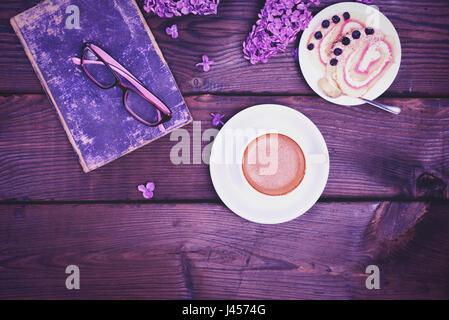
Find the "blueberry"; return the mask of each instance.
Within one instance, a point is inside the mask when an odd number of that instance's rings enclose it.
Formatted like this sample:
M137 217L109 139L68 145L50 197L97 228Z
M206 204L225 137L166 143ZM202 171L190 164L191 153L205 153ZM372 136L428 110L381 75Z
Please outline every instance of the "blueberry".
M361 35L360 31L356 30L352 32L352 38L355 39L359 39Z
M310 51L314 49L314 45L315 44L311 43L307 46L308 51L309 49Z
M375 33L373 32L375 32L373 28L366 28L365 31L366 35L371 35Z
M330 21L328 20L324 20L322 23L322 27L324 28L328 28L330 25Z
M337 56L341 55L343 51L342 50L341 48L337 48L334 50L334 54Z
M317 39L318 40L322 38L322 34L319 30L318 32L316 32L314 36L316 40Z
M348 37L344 37L342 40L343 45L349 45L350 43L350 39Z
M332 66L336 66L338 64L338 60L334 58L330 60L330 65Z
M350 14L348 12L344 12L343 16L345 20L351 19L350 18Z
M340 17L336 15L335 14L332 18L332 21L336 24L338 24L340 21Z

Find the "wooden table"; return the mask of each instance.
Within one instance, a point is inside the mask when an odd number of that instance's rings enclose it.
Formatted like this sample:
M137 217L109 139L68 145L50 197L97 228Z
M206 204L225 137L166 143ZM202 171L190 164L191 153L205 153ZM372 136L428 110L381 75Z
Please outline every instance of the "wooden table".
M317 97L306 84L289 49L265 64L252 66L242 57L242 45L264 1L222 0L218 16L163 19L151 16L147 19L177 80L195 119L202 120L202 131L212 128L209 112L223 112L228 118L253 104L278 103L298 109L316 123L327 141L331 164L329 181L321 199L307 214L291 222L272 226L250 223L233 214L219 201L211 182L206 164L172 165L168 156L173 143L168 136L89 174L84 174L61 125L9 23L9 18L39 1L1 0L0 5L0 293L0 298L34 298L263 299L449 299L449 1L414 1L374 1L397 27L403 45L403 59L398 78L380 101L402 106L404 110L400 116L393 116L369 106L345 107L331 104ZM65 267L71 264L79 266L81 273L81 291L65 289ZM378 265L381 273L381 290L366 290L367 265ZM157 186L154 200L145 201L136 186L152 180ZM217 62L207 74L193 66L206 54ZM180 38L174 41L165 34L165 27L178 23ZM337 1L323 1L317 10Z

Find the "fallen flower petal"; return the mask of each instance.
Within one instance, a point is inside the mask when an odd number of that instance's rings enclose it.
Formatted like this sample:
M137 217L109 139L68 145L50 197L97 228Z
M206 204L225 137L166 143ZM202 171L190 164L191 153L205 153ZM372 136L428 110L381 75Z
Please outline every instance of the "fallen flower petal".
M222 125L224 125L224 122L222 120L224 116L224 114L214 113L209 114L213 117L212 122L213 126L217 127L218 126L221 124Z
M147 182L146 189L149 191L154 191L155 189L155 184L153 182L149 182L148 184Z
M155 185L153 182L149 182L145 185L139 185L137 188L142 194L145 199L149 199L153 198L154 194L153 192L155 189Z
M298 54L298 49L299 48L295 47L293 48L292 49L292 54L294 57L295 61L299 61Z
M202 58L203 62L202 63L198 63L197 62L196 67L201 66L203 67L203 71L206 72L208 72L210 69L210 65L214 64L215 62L213 60L209 60L209 57L207 55L203 55Z
M169 36L170 34L173 39L178 38L178 28L176 24L174 24L170 27L168 27L166 28L166 32Z
M144 185L140 185L139 184L138 189L140 192L144 192L147 191L146 187Z

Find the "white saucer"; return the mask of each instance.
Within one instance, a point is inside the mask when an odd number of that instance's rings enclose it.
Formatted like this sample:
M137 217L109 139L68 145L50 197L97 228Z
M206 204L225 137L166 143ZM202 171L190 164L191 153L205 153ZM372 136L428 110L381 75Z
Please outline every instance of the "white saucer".
M329 157L327 147L324 139L317 127L303 114L289 107L271 104L252 106L242 111L227 121L216 137L212 147L210 161L210 171L213 184L217 193L226 206L235 213L243 218L257 223L272 224L286 222L296 218L310 209L320 197L326 185L329 172ZM242 160L244 151L249 142L264 134L274 132L286 135L295 140L302 149L306 159L306 173L302 182L296 189L284 196L269 196L261 193L252 188L243 175L242 166Z
M298 55L300 67L304 77L310 87L320 96L324 99L336 104L349 106L365 104L365 102L356 98L346 96L342 96L336 99L328 97L318 86L318 81L323 75L316 71L316 68L308 60L307 42L312 32L321 25L322 21L336 15L346 12L373 17L373 23L387 35L393 37L396 47L397 56L394 63L380 81L365 94L364 98L371 100L375 100L385 92L391 85L395 79L399 70L401 62L401 46L399 37L395 28L388 18L377 9L376 7L354 2L343 2L328 7L319 12L311 21L307 29L303 31L298 50Z

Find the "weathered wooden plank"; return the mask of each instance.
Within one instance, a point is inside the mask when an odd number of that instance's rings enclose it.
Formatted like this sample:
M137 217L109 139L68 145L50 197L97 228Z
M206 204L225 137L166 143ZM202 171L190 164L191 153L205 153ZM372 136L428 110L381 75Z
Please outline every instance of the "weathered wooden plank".
M331 164L329 181L323 197L408 198L427 197L448 198L449 164L449 99L386 99L380 101L403 106L404 112L399 116L394 116L369 106L347 107L332 105L314 97L225 97L205 95L189 97L186 102L202 131L212 128L210 112L221 111L228 118L248 106L264 103L277 103L292 107L302 112L317 124L327 141ZM191 144L190 164L173 165L170 159L171 148L181 140L170 141L170 135L88 174L84 174L54 110L43 94L0 97L0 199L20 201L75 200L134 200L143 199L135 187L147 181L155 181L157 185L155 199L161 200L200 199L217 199L210 178L207 164L193 164L193 125L187 127ZM210 142L202 142L203 149Z
M270 226L246 222L219 204L111 205L0 205L0 298L53 298L88 299L98 298L197 299L411 299L449 299L449 246L447 204L369 202L365 203L319 203L299 219L285 224ZM65 267L71 264L78 265L81 273L81 290L74 292L65 289ZM381 290L367 290L365 268L373 264L379 266L381 273ZM380 222L386 219L395 226Z
M247 1L221 1L218 16L197 17L191 16L169 19L162 19L152 16L147 19L178 82L183 93L206 93L216 92L239 93L301 94L313 94L305 82L292 56L289 48L286 53L272 59L268 64L253 66L243 59L242 44L256 18L263 2L257 0ZM396 81L386 95L447 96L449 84L449 22L447 18L449 14L449 2L443 1L409 0L405 6L403 1L376 0L376 4L390 18L397 28L403 44L403 58L401 70ZM9 24L9 18L38 2L39 1L7 0L0 3L0 46L2 53L0 57L0 92L42 92L41 87L32 69L18 40ZM203 53L208 55L217 62L207 74L193 65L201 60ZM165 28L174 23L178 24L180 36L176 41L165 34ZM315 11L338 1L326 0Z

